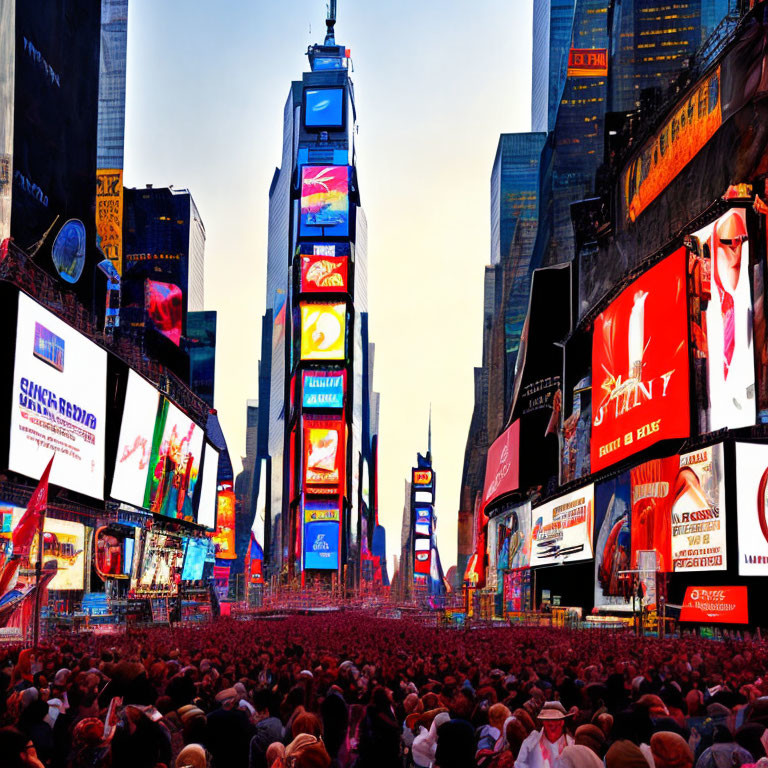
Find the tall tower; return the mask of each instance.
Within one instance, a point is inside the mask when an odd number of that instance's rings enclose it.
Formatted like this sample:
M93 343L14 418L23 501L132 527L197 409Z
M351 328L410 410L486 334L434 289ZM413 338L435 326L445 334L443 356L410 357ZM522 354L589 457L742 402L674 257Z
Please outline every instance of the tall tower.
M359 582L362 558L370 554L375 524L375 509L368 490L376 484L371 414L372 348L367 339L367 225L360 198L355 159L354 139L356 130L354 91L349 71L349 51L335 41L336 3L331 1L324 43L308 47L310 70L292 84L285 109L282 166L276 171L270 191L267 279L267 312L263 326L272 343L262 345L262 372L270 387L260 388L260 416L268 419L267 461L271 477L258 479L269 488L263 547L267 574L329 583L345 576L351 586Z

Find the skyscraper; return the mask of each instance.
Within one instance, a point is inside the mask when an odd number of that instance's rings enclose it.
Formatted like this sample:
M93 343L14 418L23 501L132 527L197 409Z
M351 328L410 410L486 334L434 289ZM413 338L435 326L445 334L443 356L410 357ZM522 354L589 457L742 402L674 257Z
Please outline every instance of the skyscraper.
M128 0L101 0L101 36L99 78L98 127L97 150L97 168L102 169L122 169L124 157L125 101L127 56Z
M370 555L376 512L370 496L375 465L372 426L377 420L377 400L372 393L372 351L367 332L367 225L360 201L354 150L355 122L354 88L348 70L349 52L335 41L335 2L331 3L325 43L308 48L310 69L299 82L292 83L284 112L282 161L270 187L266 312L263 325L271 350L263 342L260 376L270 386L260 387L259 417L268 423L267 455L258 457L271 465L264 548L268 572L304 578L307 571L320 580L340 577L345 566L350 584L358 583L363 560Z

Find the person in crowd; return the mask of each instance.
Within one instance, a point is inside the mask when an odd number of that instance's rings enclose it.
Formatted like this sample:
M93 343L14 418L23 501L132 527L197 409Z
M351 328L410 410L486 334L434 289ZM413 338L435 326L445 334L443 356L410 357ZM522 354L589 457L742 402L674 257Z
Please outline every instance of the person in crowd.
M515 765L519 768L554 768L555 761L561 754L567 746L573 744L573 739L565 730L565 721L570 715L559 701L546 701L537 716L542 726L541 730L531 732L522 745Z

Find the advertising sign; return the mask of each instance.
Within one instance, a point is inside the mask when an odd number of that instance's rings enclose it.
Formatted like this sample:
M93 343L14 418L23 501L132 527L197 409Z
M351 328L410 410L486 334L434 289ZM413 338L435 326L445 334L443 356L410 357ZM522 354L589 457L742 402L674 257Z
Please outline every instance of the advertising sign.
M204 567L208 551L208 540L191 537L186 539L184 562L181 577L182 581L197 581L203 578Z
M739 574L743 576L768 576L768 445L741 443L736 443L737 520L738 524Z
M414 492L414 501L418 503L433 503L433 495L432 491L418 490Z
M145 305L148 317L154 329L178 346L181 340L183 316L183 294L181 288L175 284L150 280L145 280Z
M414 486L429 487L432 483L432 470L413 470L412 481Z
M344 459L343 428L343 423L339 421L305 421L304 428L304 453L305 481L307 486L327 486L330 490L321 490L313 492L333 492L340 484L342 463Z
M344 372L332 373L305 372L303 374L303 391L302 404L304 409L315 408L327 408L342 409L344 404Z
M340 522L340 513L338 501L332 502L305 500L304 505L304 522L307 523L319 521L334 522Z
M346 356L345 340L346 322L346 304L304 304L300 305L301 321L301 360L344 360Z
M344 89L339 87L323 88L305 88L304 96L305 127L309 129L326 128L342 128L344 120Z
M430 573L430 539L416 539L414 546L414 574L427 575Z
M339 522L311 522L304 525L304 569L336 570L338 566L339 534Z
M181 537L150 530L145 534L143 553L138 575L137 592L147 592L172 591L176 574L181 574L183 567L184 550Z
M219 456L218 451L206 442L204 448L203 475L197 517L197 523L210 529L214 529L216 524L217 490L217 481Z
M755 391L755 371L753 341L753 310L749 272L749 244L747 232L746 214L743 209L731 209L712 224L695 233L700 245L704 272L702 290L707 301L703 325L694 335L698 348L707 361L708 422L703 431L716 431L723 428L736 428L754 425L756 418Z
M112 263L118 274L122 275L122 234L123 212L123 169L97 169L96 207L96 220L97 242L102 252Z
M686 622L741 624L748 624L748 588L744 586L722 587L692 587L687 588L679 620Z
M677 107L661 128L642 147L635 158L622 174L621 189L626 218L632 222L658 197L715 133L722 124L720 67L701 80L695 88Z
M684 571L699 571L726 570L727 565L726 550L724 468L723 445L719 444L679 456L679 467L674 481L671 505L671 541L673 570L677 572Z
M531 561L531 506L530 501L513 508L510 512L503 515L501 537L506 540L506 544L502 541L499 556L499 567L503 569L517 569L530 567Z
M631 569L631 486L629 473L624 473L595 486L595 525L597 533L595 549L595 592L594 599L596 607L609 607L619 610L631 610L633 579L631 574L621 572Z
M53 452L56 456L50 476L50 483L98 499L104 499L104 465L107 353L21 292L19 298L12 400L9 469L35 479L39 479Z
M300 291L305 292L348 292L349 285L348 280L348 261L346 257L333 258L315 254L311 255L302 255L301 260L301 276Z
M589 49L571 48L569 52L567 75L569 77L592 77L607 76L608 72L608 53L607 49Z
M155 387L134 371L129 369L127 387L124 402L120 433L110 496L117 500L139 507L143 506L156 419L158 414L159 394Z
M483 498L484 506L506 493L516 490L519 486L519 439L520 421L516 420L513 424L502 433L489 448L487 457Z
M167 400L163 399L156 424L150 461L150 472L145 493L144 506L153 512L175 518L194 518L193 497L198 478L203 447L203 430L178 408Z
M661 440L688 437L690 430L689 395L688 329L685 250L681 248L645 273L621 293L595 321L592 347L593 409L591 452L591 471L598 471Z
M235 527L236 497L233 491L223 490L217 494L217 511L216 528L213 538L216 559L232 560L237 558L235 546Z
M649 461L631 470L632 509L631 514L631 540L632 568L638 568L638 553L652 551L656 553L656 569L661 572L668 572L672 571L671 548L671 526L670 509L675 478L679 467L679 457L673 457Z
M592 559L592 540L594 520L594 485L591 484L533 509L532 514L532 530L531 565L536 566Z
M300 232L301 236L344 237L349 236L349 166L302 166L300 213Z

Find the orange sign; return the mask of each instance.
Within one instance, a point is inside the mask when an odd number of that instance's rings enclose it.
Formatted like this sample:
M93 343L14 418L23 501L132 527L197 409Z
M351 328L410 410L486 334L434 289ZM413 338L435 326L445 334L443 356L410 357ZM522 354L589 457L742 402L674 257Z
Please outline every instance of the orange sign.
M432 474L431 470L414 470L413 475L413 485L430 485L432 481Z
M722 124L720 68L700 81L677 107L659 131L644 144L640 152L622 173L622 194L626 217L634 222L641 213L658 197L715 133Z
M96 213L96 229L100 247L105 256L111 261L118 273L122 275L122 229L123 207L123 171L119 169L110 170L100 169L97 172Z
M748 593L746 585L734 587L688 587L686 593L681 612L680 620L689 622L710 623L748 624Z
M236 497L233 491L222 491L218 493L217 504L217 526L213 539L216 550L216 558L233 560L237 557L235 549L235 507Z
M607 76L608 72L608 54L607 49L584 49L570 48L567 75L570 77L592 77Z

